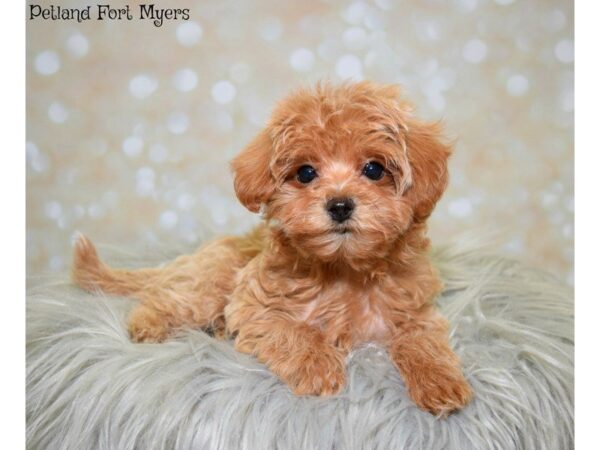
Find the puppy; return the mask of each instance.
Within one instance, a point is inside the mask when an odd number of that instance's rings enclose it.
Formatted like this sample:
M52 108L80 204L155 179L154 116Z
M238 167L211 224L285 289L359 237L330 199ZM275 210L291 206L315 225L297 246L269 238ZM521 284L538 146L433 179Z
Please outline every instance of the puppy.
M447 184L447 160L452 149L442 141L439 126L417 120L395 86L380 86L367 82L336 86L325 84L291 94L277 106L268 125L232 162L235 190L239 201L252 212L262 211L265 222L245 236L221 238L190 255L181 256L165 267L129 271L111 268L101 262L91 242L82 236L76 243L72 276L80 288L133 297L140 301L129 316L129 333L135 342L161 342L182 327L204 328L219 337L233 338L238 351L251 354L266 365L298 395L331 395L341 390L345 381L345 358L351 349L369 341L383 344L404 379L410 396L419 407L439 416L464 407L473 395L462 373L459 360L449 346L446 320L434 309L433 300L443 287L427 256L426 222Z

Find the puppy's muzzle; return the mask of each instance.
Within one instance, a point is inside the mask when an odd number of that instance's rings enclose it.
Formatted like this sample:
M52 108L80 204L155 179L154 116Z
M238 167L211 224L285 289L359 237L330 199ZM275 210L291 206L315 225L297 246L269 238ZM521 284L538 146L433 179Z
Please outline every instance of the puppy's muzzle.
M335 198L328 201L326 205L326 208L331 218L335 221L339 223L343 223L350 218L355 208L355 205L352 199L348 198Z

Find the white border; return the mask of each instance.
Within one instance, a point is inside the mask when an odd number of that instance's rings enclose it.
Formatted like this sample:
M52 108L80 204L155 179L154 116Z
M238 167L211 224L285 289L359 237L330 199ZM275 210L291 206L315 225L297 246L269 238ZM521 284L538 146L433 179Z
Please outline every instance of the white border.
M575 131L576 155L575 162L576 214L575 218L576 240L575 262L576 266L576 435L577 448L588 448L593 442L597 442L598 378L600 374L600 358L598 349L600 321L600 301L596 282L600 277L597 261L600 250L599 246L600 174L599 112L600 106L600 73L597 55L600 38L598 22L600 15L600 5L596 2L580 0L576 4L575 62L576 66L576 126ZM0 87L2 93L1 122L4 136L1 170L2 228L0 244L3 252L0 264L5 284L1 332L3 369L0 396L2 403L3 445L7 448L25 448L25 397L24 310L25 238L25 165L24 152L25 134L25 25L23 3L10 1L2 5L4 20L0 42L4 65Z
M600 249L599 243L600 221L600 186L598 182L600 175L599 111L600 97L600 64L597 56L600 39L598 20L600 16L600 3L581 0L575 3L575 119L575 190L576 194L575 209L575 295L576 299L575 366L576 379L575 388L575 430L576 448L591 448L598 445L598 422L597 417L599 400L600 353L598 348L600 323L600 300L599 296L600 267L597 262Z
M25 100L25 12L23 3L12 1L2 5L3 24L1 28L0 51L3 61L0 86L2 137L0 172L1 217L0 246L2 253L0 260L0 272L2 276L3 292L0 337L3 364L0 396L2 400L1 414L3 448L25 448Z

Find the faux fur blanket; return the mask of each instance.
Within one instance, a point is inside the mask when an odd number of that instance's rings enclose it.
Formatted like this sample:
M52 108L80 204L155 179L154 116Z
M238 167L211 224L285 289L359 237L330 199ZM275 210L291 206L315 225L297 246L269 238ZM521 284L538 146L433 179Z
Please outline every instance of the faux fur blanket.
M128 338L124 322L132 300L87 294L61 280L48 280L29 290L27 301L27 446L31 449L400 449L568 449L573 447L573 310L571 289L545 274L524 267L512 261L461 245L437 250L433 256L445 282L445 291L437 302L452 324L451 342L462 361L476 397L467 408L442 420L416 408L408 397L400 377L382 348L370 345L353 352L347 360L348 384L343 393L331 398L295 397L284 384L252 357L235 352L229 342L219 342L200 331L190 331L164 344L132 344ZM146 259L129 265L137 266L150 262Z

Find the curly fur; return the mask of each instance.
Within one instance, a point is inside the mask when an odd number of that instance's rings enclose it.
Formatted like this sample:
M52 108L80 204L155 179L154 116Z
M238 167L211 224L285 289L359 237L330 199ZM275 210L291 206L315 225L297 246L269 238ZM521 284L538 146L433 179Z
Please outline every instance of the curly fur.
M512 449L561 450L573 448L573 310L571 289L546 275L458 241L451 247L435 251L432 260L446 286L438 301L440 310L450 321L450 344L463 363L465 374L477 395L466 408L442 421L418 409L410 399L402 380L383 346L369 344L353 350L347 358L346 385L339 395L330 398L294 396L263 364L234 350L231 341L216 340L201 331L186 329L163 344L132 344L125 328L128 311L135 304L127 299L86 294L65 280L49 278L29 290L27 301L27 447L31 449L229 449L233 448L362 449ZM108 261L118 266L139 267L167 259L164 251L158 259L136 252L117 258L105 249Z
M256 356L299 395L328 395L337 393L345 385L345 355L362 344L376 342L386 347L417 405L437 415L445 415L468 404L473 394L463 375L459 360L448 345L446 320L434 309L432 302L442 286L428 258L428 241L425 222L445 189L450 148L441 137L439 125L425 123L413 117L409 104L400 98L398 88L365 82L335 86L321 84L312 90L299 90L280 102L266 128L232 163L237 197L252 212L263 206L266 222L247 236L224 238L160 268L131 271L113 269L101 263L91 242L82 236L76 245L73 278L84 289L131 296L141 301L129 315L129 333L137 342L164 341L180 326L209 329L219 336L234 337L236 350ZM355 207L351 217L342 223L332 220L326 206L339 198L351 199ZM383 177L374 181L363 174L364 166L374 161L386 168ZM299 168L310 163L319 175L308 184L295 178Z

